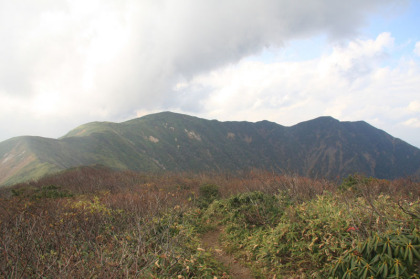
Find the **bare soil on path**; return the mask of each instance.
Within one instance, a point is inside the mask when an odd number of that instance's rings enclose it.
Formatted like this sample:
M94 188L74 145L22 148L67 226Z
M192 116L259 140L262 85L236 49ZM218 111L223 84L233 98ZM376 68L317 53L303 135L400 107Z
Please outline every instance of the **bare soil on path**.
M235 279L251 279L256 278L252 274L251 270L245 266L244 266L234 259L234 257L228 254L224 251L222 246L219 241L219 237L222 232L223 228L220 227L216 229L208 232L203 235L202 239L202 243L205 249L211 252L214 256L216 260L220 262L229 269L229 274L230 278Z

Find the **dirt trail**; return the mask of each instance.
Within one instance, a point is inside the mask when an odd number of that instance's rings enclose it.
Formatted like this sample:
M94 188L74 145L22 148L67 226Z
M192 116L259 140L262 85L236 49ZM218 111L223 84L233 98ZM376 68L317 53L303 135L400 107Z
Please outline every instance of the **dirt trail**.
M218 227L216 230L210 231L203 235L202 239L202 243L205 249L209 250L213 254L216 259L229 269L229 274L232 279L238 278L239 279L252 279L254 278L249 268L246 267L237 262L232 256L227 254L223 249L219 241L219 237L222 232L223 228Z

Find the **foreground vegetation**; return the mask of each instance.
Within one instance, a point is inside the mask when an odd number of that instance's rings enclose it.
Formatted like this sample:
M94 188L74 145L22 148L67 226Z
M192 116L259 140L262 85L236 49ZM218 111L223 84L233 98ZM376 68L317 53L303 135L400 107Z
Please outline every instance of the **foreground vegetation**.
M154 175L129 172L115 172L104 169L79 168L33 182L0 190L0 278L229 278L229 270L221 263L217 262L211 253L202 248L201 237L207 230L222 229L221 240L226 251L252 270L256 278L420 278L420 184L407 179L391 181L352 176L339 183L255 171L236 175L226 174L208 175L186 174L168 174Z

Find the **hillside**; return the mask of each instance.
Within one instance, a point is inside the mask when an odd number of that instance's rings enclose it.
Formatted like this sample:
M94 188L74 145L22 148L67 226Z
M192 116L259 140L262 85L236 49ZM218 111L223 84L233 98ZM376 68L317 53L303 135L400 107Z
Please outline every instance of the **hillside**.
M101 165L119 170L128 169L138 171L233 171L253 168L264 169L282 173L296 173L303 176L332 178L341 177L357 172L370 176L389 179L407 176L420 176L420 150L364 122L341 122L330 117L322 117L287 127L269 121L253 122L221 122L168 112L164 112L146 116L121 123L99 122L89 123L78 127L59 139L53 139L37 137L17 137L0 143L0 184L10 184L31 179L37 179L44 175L77 166L92 165Z

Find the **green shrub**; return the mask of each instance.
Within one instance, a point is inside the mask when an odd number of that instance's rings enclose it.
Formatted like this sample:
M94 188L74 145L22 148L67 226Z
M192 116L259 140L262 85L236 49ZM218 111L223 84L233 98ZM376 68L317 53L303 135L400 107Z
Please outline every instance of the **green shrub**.
M21 188L11 189L11 192L12 196L17 197L27 197L36 190L35 188L31 187L23 187Z
M358 185L365 184L369 183L370 179L362 175L356 174L352 174L354 175L350 175L344 179L343 180L341 184L340 184L338 188L343 191L350 190L356 190Z
M201 208L206 208L215 200L220 198L221 196L220 192L220 188L218 185L212 184L204 184L199 187L199 193L198 206Z
M243 222L241 223L247 226L260 226L267 225L271 226L280 217L282 213L282 209L277 198L272 195L268 195L258 191L253 192L249 192L237 195L227 200L228 210L232 213L231 220L237 223Z
M49 185L47 186L42 186L41 189L37 189L31 196L32 199L51 198L61 198L74 196L69 191L61 189L61 187L53 185Z
M404 231L389 232L381 234L377 233L373 233L367 240L358 242L357 247L347 250L337 259L331 269L331 277L336 278L419 278L420 244L420 234L416 229L410 232Z
M49 185L47 186L42 186L41 188L29 187L24 187L15 189L11 189L12 196L19 197L35 199L48 198L55 198L72 197L73 195L70 191L61 189L61 187L59 186L53 185Z

